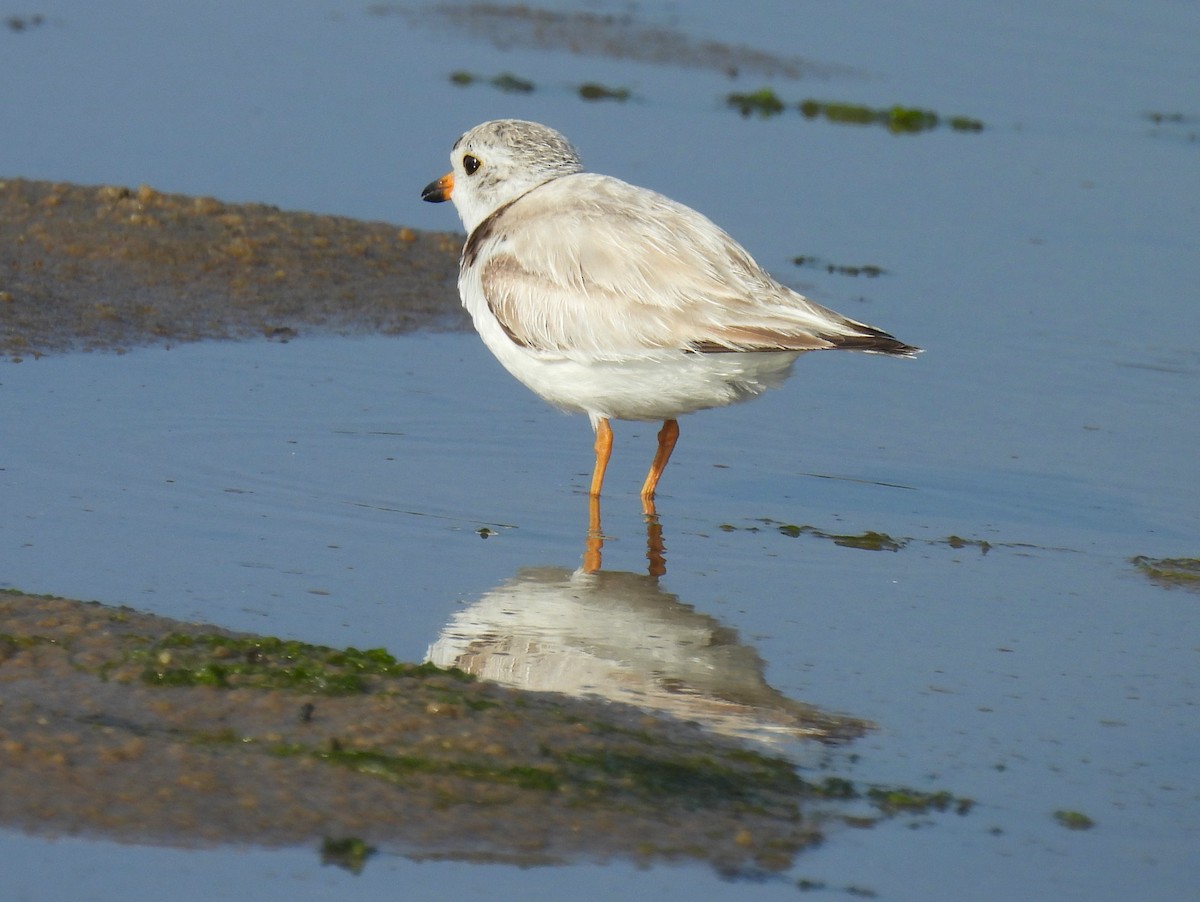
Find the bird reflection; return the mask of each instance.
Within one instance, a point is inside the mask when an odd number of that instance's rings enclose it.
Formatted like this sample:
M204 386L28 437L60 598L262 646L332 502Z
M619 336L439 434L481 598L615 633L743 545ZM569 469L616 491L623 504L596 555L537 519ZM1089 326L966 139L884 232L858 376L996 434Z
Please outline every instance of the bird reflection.
M661 524L651 502L645 510L648 574L601 570L602 535L598 499L592 498L582 567L576 570L554 567L527 567L454 616L428 651L428 659L439 666L460 668L479 677L521 689L600 697L700 724L714 732L773 744L802 737L834 742L859 736L871 725L864 721L832 714L784 696L764 681L764 662L753 648L742 643L734 630L685 603L658 584L666 563Z

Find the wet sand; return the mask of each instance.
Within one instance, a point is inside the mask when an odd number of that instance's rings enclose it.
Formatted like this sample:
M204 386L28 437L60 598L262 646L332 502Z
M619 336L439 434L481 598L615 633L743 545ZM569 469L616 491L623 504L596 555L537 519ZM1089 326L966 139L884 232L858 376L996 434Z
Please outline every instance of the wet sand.
M787 868L796 852L820 838L816 819L802 809L820 807L818 795L787 762L702 733L698 728L652 718L626 706L580 701L546 693L524 693L476 681L459 672L397 663L381 651L335 650L233 632L91 603L5 592L0 606L0 824L42 834L77 834L144 843L192 846L238 843L273 846L353 839L375 849L411 855L538 863L584 858L698 858L739 873Z
M398 333L420 328L460 328L466 325L455 286L462 236L304 213L284 212L266 205L227 204L211 198L164 194L149 187L91 187L7 178L0 181L0 350L9 359L85 348L113 350L153 343L166 344L217 338L288 338L307 330Z

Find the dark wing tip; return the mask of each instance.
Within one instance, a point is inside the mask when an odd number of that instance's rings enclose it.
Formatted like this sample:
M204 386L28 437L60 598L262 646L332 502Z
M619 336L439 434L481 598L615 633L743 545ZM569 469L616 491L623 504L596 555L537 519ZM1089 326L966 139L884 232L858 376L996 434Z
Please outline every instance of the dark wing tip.
M891 356L913 358L924 349L904 343L888 333L870 326L861 325L858 332L847 335L826 335L822 337L829 341L835 349L863 351L869 353L877 353Z

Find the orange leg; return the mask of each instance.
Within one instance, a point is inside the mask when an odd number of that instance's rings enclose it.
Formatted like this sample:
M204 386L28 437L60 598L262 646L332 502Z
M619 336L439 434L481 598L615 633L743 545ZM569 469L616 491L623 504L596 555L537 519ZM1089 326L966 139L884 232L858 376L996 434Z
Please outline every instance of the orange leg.
M663 427L658 434L658 447L650 469L642 488L641 493L644 502L654 497L657 485L671 456L679 435L679 428L677 420L669 419L664 421Z
M600 496L606 470L611 454L613 442L613 434L607 418L600 418L596 425L596 435L594 447L596 457L589 495L594 498Z
M585 550L582 558L583 562L583 571L587 573L593 573L600 570L602 562L603 535L600 518L600 498L596 495L591 495L589 499L589 525L585 542Z

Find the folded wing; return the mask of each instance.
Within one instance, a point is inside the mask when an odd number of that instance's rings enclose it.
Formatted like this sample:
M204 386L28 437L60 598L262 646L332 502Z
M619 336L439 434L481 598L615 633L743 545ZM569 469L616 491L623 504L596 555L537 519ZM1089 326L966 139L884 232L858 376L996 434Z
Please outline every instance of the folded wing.
M906 356L917 352L888 334L817 305L768 276L737 242L700 214L661 195L608 177L583 173L560 178L536 188L486 219L468 239L463 260L483 259L478 278L490 309L512 340L530 349L596 358L620 357L664 349L704 352L753 351L802 351L837 347Z

